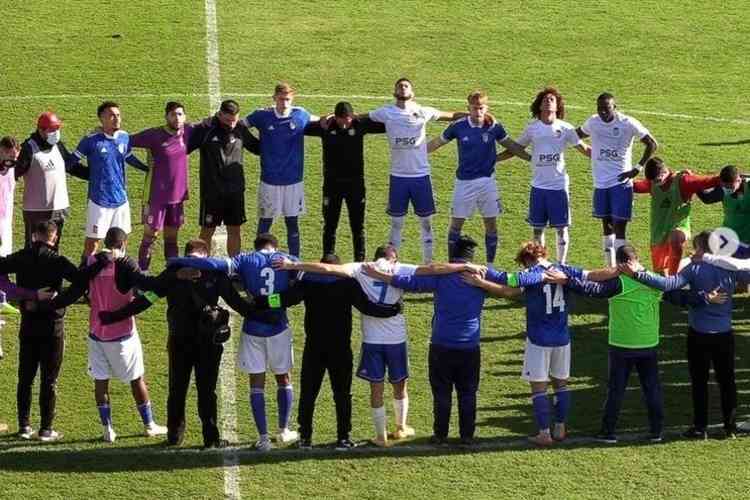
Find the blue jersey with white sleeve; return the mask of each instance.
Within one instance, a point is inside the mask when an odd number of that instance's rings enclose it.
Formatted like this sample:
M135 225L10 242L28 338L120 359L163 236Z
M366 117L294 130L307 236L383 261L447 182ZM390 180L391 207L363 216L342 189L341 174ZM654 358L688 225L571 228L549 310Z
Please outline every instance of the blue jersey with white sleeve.
M289 185L302 182L303 178L304 154L304 129L310 121L311 115L303 108L293 106L288 116L279 115L273 107L255 111L246 117L246 121L249 126L254 127L258 130L260 143L260 154L261 182L272 185Z
M568 327L568 307L569 289L564 285L549 283L540 283L532 286L526 286L524 290L526 301L526 316L527 336L530 342L537 346L550 347L564 346L571 342ZM570 278L585 279L587 274L579 268L543 261L528 269L529 272L537 272L542 273L546 270L552 268L562 271Z
M85 158L90 174L88 189L88 199L101 207L114 208L121 206L128 201L126 187L125 161L132 155L130 145L129 136L125 131L119 130L115 132L113 136L108 135L98 129L82 139L72 154L80 160Z
M471 180L483 177L490 177L494 174L497 153L496 142L504 140L508 135L503 126L497 122L490 125L474 125L468 116L451 123L442 133L442 141L447 142L455 139L457 143L458 155L458 166L455 177L460 180Z

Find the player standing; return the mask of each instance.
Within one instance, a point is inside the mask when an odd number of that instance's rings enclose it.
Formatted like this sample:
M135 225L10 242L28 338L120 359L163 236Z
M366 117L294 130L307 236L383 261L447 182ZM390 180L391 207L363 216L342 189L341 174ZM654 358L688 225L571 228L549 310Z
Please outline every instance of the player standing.
M632 216L633 190L631 178L636 177L647 161L657 149L657 143L646 128L636 119L619 112L613 95L605 92L597 97L597 113L589 118L576 131L581 140L591 136L591 156L594 184L593 207L593 216L602 220L603 234L603 247L606 265L615 266L615 250L625 244L627 224ZM636 166L632 167L632 143L636 136L645 146L641 159Z
M138 263L141 270L146 271L150 268L151 248L160 230L164 229L164 260L178 256L178 231L184 221L183 203L188 197L188 144L193 127L185 122L186 118L184 106L180 102L171 101L166 103L165 112L166 125L147 129L131 136L131 147L148 149L151 168L145 180L142 213L144 231L138 254Z
M525 147L531 145L533 174L530 193L527 221L533 229L533 239L545 246L545 229L548 225L556 230L556 252L558 262L564 264L570 247L569 230L570 223L569 178L566 168L565 149L572 146L589 158L592 150L577 137L574 126L562 120L565 116L565 99L555 87L547 87L538 93L530 107L533 118L519 138L518 143ZM510 153L503 152L501 159L507 157Z
M110 227L119 227L128 235L131 230L130 208L127 195L125 163L145 172L149 169L132 154L128 132L121 130L121 120L120 105L111 101L104 101L96 108L101 127L82 139L71 157L65 162L69 169L82 159L86 159L89 171L88 201L85 244L83 254L84 260L95 252L99 242L103 239Z
M390 150L391 170L387 214L391 216L390 242L396 249L400 248L402 231L410 200L420 222L424 263L430 263L433 257L433 235L431 221L432 214L436 213L427 154L426 126L429 121L451 121L466 116L465 112L452 113L440 111L434 108L420 105L415 102L412 82L406 78L401 78L395 82L394 92L395 104L387 105L370 112L367 116L371 119L385 124Z
M259 134L261 179L258 189L258 225L257 234L269 233L275 217L284 216L285 220L289 253L295 256L300 256L300 234L298 216L305 214L305 205L303 175L304 169L304 131L309 122L319 120L319 117L312 115L303 108L292 105L296 90L284 81L275 86L273 97L274 107L254 111L245 118L248 126L257 128Z
M515 154L527 160L532 158L513 140L499 122L487 123L488 99L486 92L475 90L467 96L469 115L450 124L439 137L432 140L426 147L429 154L452 140L457 140L458 156L458 165L452 205L452 214L448 238L448 255L452 255L452 248L458 240L465 220L471 217L477 207L484 221L485 229L486 260L488 264L493 264L498 244L497 217L503 211L494 173L497 154L496 143L500 143Z

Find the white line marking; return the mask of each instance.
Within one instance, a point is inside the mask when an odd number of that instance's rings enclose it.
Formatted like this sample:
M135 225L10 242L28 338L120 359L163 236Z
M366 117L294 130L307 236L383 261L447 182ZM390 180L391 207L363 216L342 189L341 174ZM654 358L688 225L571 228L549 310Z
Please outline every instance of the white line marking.
M215 60L216 84L216 94L192 93L141 93L119 94L77 94L0 96L0 102L7 101L81 99L108 98L135 99L162 99L191 97L195 98L208 97L212 100L211 113L217 110L220 100L220 96L218 80L218 55ZM656 116L661 118L745 125L750 125L750 119L730 118L686 114L623 108L623 110L635 115L643 115ZM303 99L333 99L374 100L388 102L392 101L392 96L355 95L311 94L298 94L297 97ZM417 100L427 102L439 102L464 104L466 99L433 97L423 97L419 96ZM530 103L518 101L496 101L490 100L491 104L497 106L528 107ZM255 98L270 97L269 93L236 93L229 92L225 94L238 98ZM566 106L570 109L594 111L594 106L582 106L567 104ZM212 85L211 74L209 71L209 89Z
M233 444L237 442L236 381L235 363L237 334L235 333L225 345L220 367L221 407L222 422L221 427L223 437ZM218 34L216 0L205 0L206 38L206 64L208 87L209 113L213 113L219 108L221 97ZM239 459L236 448L229 448L222 452L224 471L224 495L226 499L238 500L242 498L239 481ZM226 241L226 231L222 226L214 237L218 248L217 255L225 255ZM230 317L230 328L236 332L236 316L233 311Z

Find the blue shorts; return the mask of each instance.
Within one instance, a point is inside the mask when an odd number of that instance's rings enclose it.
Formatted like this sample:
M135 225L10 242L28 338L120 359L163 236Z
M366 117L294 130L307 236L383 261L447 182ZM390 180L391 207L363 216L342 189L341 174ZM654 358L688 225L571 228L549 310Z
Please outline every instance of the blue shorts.
M371 382L383 382L385 378L386 367L388 372L388 381L393 384L409 378L409 373L407 343L405 342L400 344L374 344L362 343L360 362L356 373L358 377Z
M537 188L532 186L530 193L527 221L533 228L545 228L548 224L552 227L565 227L570 225L569 193L565 190L554 190Z
M390 180L388 206L386 211L388 215L395 217L405 216L408 212L408 206L410 199L416 216L424 217L432 215L436 213L430 175L421 177L404 177L390 176Z
M610 217L615 220L628 221L632 219L633 193L633 186L629 183L623 183L609 188L601 189L595 188L593 196L593 208L592 215L596 218L605 218Z

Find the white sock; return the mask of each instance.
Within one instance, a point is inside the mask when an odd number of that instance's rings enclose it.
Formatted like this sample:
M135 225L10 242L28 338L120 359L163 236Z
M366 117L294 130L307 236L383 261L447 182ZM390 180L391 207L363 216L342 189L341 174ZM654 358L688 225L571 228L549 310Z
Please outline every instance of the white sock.
M533 239L539 243L540 245L545 246L545 232L543 228L539 229L534 229L533 232Z
M385 408L386 407L382 406L378 408L371 408L376 437L383 439L387 438L386 437L387 420Z
M557 228L557 236L556 240L557 248L557 261L562 264L566 264L569 245L569 230L567 226L563 227Z
M609 235L604 235L602 239L603 243L604 257L605 266L614 267L615 265L615 256L614 252L615 238L614 233Z
M397 427L403 429L406 425L407 418L409 405L409 400L407 395L402 399L393 399L393 405Z
M420 221L423 250L423 262L427 264L431 263L433 258L433 236L431 222L431 216L426 217L419 217Z
M400 217L391 217L390 243L397 248L399 248L401 243L401 236L404 224L405 219L404 215Z

